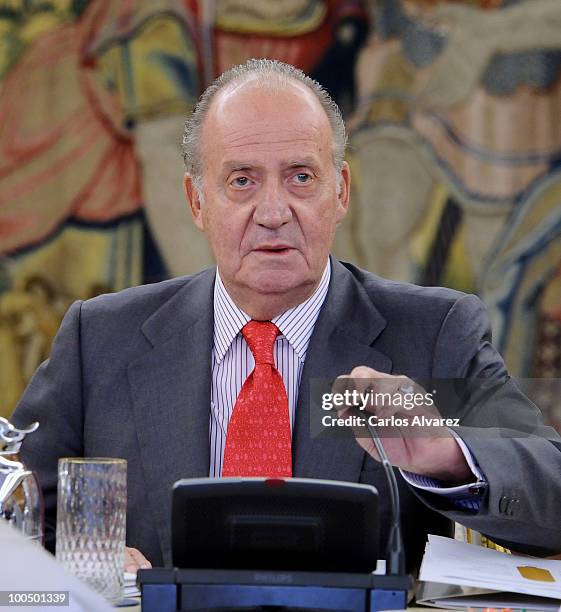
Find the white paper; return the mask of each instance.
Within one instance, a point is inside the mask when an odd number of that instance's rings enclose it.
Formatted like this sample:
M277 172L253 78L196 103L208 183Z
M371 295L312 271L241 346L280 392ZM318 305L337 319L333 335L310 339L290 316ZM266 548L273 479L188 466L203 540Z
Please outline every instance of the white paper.
M507 554L497 551L439 536L430 535L421 567L419 578L424 581L483 588L552 598L561 600L561 561ZM528 578L523 575L525 568L538 568L547 571L554 581L549 582Z
M137 578L136 572L132 573L128 572L124 572L124 597L136 597L140 596L140 592L136 584L136 576Z

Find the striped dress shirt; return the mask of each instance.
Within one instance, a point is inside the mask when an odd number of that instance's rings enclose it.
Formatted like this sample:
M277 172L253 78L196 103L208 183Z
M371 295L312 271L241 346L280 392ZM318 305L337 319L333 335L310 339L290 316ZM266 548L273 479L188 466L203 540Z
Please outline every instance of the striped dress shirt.
M255 363L253 355L240 331L251 318L233 302L224 285L217 268L214 292L214 342L212 356L212 376L210 426L210 477L221 477L227 428L238 395L246 379L253 370ZM308 346L318 315L327 295L331 273L329 259L319 284L312 296L304 302L272 319L280 331L274 346L274 359L287 391L290 421L293 428L301 376ZM475 478L473 483L456 487L446 487L433 479L401 470L402 475L408 483L422 490L448 497L457 507L474 512L478 510L481 496L487 483L470 451L460 438L456 438Z
M227 427L237 398L246 379L253 370L255 363L253 355L241 333L242 328L251 318L237 306L227 292L217 270L214 292L214 343L212 357L212 373L210 435L210 477L221 477ZM312 296L304 302L272 319L272 322L281 330L274 344L274 359L287 391L290 420L293 427L301 375L310 339L318 316L327 294L331 273L330 265L328 261L319 284Z

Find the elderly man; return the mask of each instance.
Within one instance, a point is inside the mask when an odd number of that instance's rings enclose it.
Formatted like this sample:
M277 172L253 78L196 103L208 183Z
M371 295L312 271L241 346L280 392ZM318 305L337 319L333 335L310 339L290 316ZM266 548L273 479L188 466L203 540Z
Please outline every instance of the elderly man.
M226 73L207 89L186 127L184 142L187 170L185 188L194 222L207 236L218 265L201 273L74 304L69 310L54 343L50 360L38 370L13 417L18 425L39 419L42 428L24 446L25 461L39 472L44 487L47 516L54 520L57 457L76 455L125 457L129 464L127 532L128 562L133 565L170 563L170 508L172 483L185 477L249 475L313 477L375 484L381 495L381 521L388 521L390 511L386 483L375 452L367 440L314 438L310 433L310 379L350 375L356 388L375 388L380 378L401 388L403 376L428 378L496 379L500 390L483 402L487 423L507 404L511 427L519 420L540 436L483 438L467 428L459 436L443 426L431 437L393 435L385 440L392 463L399 468L406 549L410 568L418 563L428 531L446 533L452 518L510 544L537 552L561 548L559 519L561 455L555 434L542 427L534 407L511 385L501 360L490 344L488 326L481 303L474 297L443 289L427 289L386 281L328 256L337 225L346 216L351 175L344 159L345 129L337 107L318 85L295 68L269 60L253 60Z

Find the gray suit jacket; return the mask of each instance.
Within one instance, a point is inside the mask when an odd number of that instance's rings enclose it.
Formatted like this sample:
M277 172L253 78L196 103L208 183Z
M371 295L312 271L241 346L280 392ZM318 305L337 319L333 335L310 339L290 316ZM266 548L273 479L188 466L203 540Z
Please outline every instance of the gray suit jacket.
M421 379L457 378L494 380L498 383L467 411L466 427L461 433L490 483L476 514L455 510L451 503L432 494L417 495L399 476L408 566L415 566L421 556L427 532L447 533L451 518L493 536L496 540L532 551L561 551L561 452L556 434L541 425L536 409L510 382L501 359L491 345L489 328L482 304L476 297L441 288L424 288L385 280L332 258L332 277L329 291L312 335L302 376L293 435L294 476L371 483L380 491L382 525L389 523L388 489L379 463L367 456L353 439L312 439L309 434L309 381L315 378L334 378L360 364ZM20 426L39 419L42 427L27 439L23 448L24 461L39 473L44 490L47 516L53 525L56 508L56 473L58 457L79 455L124 457L128 460L127 543L140 549L156 565L170 562L170 514L172 485L177 479L208 476L214 268L195 275L135 288L73 304L62 323L49 360L40 367L23 396L12 420ZM488 427L522 424L523 428L541 435L509 438L502 435L482 436L475 426L479 419ZM382 527L382 546L386 532Z

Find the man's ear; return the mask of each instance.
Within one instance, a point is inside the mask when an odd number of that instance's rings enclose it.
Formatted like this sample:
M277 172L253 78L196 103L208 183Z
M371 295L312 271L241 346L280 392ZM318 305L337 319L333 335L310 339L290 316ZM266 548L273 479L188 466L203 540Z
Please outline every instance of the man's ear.
M204 226L201 208L201 200L199 190L195 187L191 174L187 173L184 176L184 186L185 196L188 203L195 224L200 230L204 230Z
M337 224L341 223L348 211L350 192L351 178L350 169L348 164L345 160L342 165L342 166L338 183L337 202Z

